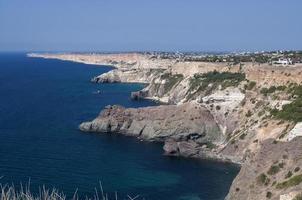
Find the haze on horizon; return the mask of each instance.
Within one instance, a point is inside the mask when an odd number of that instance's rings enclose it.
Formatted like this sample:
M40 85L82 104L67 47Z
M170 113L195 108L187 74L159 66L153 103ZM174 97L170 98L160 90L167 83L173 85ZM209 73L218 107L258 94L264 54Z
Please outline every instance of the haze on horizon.
M87 1L79 0L47 0L43 1L31 0L0 0L0 51L150 51L156 50L167 51L252 51L285 49L296 50L302 50L302 27L301 23L302 15L302 1L298 0L281 1L277 0L255 0L251 1L233 0L192 0L188 1L180 0L154 0L150 1L136 0L91 0Z

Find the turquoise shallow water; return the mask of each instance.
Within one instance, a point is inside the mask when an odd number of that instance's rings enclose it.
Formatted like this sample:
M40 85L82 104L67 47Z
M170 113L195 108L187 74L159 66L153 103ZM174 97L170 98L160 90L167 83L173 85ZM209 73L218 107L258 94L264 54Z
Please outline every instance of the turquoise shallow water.
M174 158L162 156L162 144L141 142L133 138L115 135L88 134L80 132L77 128L80 122L93 119L105 105L112 104L119 104L128 107L152 106L156 104L148 100L136 102L129 99L130 92L140 89L144 86L137 84L94 84L89 82L91 77L109 71L111 67L100 67L56 60L48 60L36 58L28 58L23 54L15 54L1 53L0 58L0 173L2 183L13 183L17 185L21 182L26 183L30 180L32 189L37 192L39 186L56 187L71 196L76 189L81 196L90 196L94 194L94 188L98 186L101 180L106 192L113 194L116 190L121 197L128 195L139 195L148 199L204 199L208 200L223 199L227 192L233 179L238 172L237 167L227 164L181 158ZM101 94L95 94L97 90L101 90Z

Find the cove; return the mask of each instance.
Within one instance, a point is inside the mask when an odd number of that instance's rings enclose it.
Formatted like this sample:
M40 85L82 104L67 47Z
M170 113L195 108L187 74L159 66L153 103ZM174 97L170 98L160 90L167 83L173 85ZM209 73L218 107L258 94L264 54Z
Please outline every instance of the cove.
M208 161L163 156L162 144L146 142L141 142L135 139L118 135L90 134L80 132L77 127L82 121L91 120L107 105L119 104L128 107L134 107L155 106L154 102L146 100L140 101L130 101L130 93L143 88L141 84L94 84L89 81L92 77L111 70L112 67L88 65L71 62L33 58L28 58L25 54L0 53L0 169L1 183L13 183L17 186L20 182L26 183L30 180L32 189L38 191L39 186L54 187L71 197L77 188L80 196L93 196L100 180L106 192L110 194L117 192L121 200L128 194L133 196L138 195L147 199L155 200L178 199L204 199L209 200L224 199L235 176L239 169L233 165Z

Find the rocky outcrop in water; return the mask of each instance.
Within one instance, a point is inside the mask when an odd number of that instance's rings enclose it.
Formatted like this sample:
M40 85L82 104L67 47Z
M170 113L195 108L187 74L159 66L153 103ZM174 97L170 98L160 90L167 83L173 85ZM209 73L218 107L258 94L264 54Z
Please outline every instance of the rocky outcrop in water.
M148 93L147 92L142 90L142 91L131 92L131 99L134 100L140 100L145 99L148 95Z
M178 152L171 151L166 146L165 150L170 154L176 153L188 156L192 156L198 154L203 149L210 149L224 142L225 137L221 132L213 117L208 110L196 103L188 103L177 106L178 105L166 105L134 109L130 108L126 109L119 106L107 106L100 114L97 118L90 122L85 122L80 125L80 130L88 132L111 133L116 133L133 136L146 140L157 141L161 141L172 140L176 142L187 142L181 144Z

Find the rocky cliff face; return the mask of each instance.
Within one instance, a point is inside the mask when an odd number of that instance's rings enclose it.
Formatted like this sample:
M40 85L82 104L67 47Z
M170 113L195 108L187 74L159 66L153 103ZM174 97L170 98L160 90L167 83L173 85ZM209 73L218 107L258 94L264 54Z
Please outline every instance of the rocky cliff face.
M269 199L273 199L277 200L281 199L285 200L286 199L291 200L302 191L302 170L300 169L302 166L302 138L297 138L290 142L275 142L271 139L265 140L258 151L249 155L249 159L244 163L239 174L235 179L233 183L227 199L246 199L250 200Z
M165 150L170 154L182 154L186 155L190 150L190 156L198 154L201 149L211 150L214 146L219 145L225 141L225 137L221 132L213 117L207 109L196 103L187 103L180 105L164 105L160 106L135 109L130 108L126 109L119 106L109 106L104 109L97 118L90 122L85 122L80 125L80 130L88 132L113 133L118 133L137 137L141 139L154 141L169 142L186 142L187 147L183 145L179 148L170 148L166 145Z
M99 76L92 78L91 82L102 83L115 83L119 82L128 83L149 83L158 75L164 70L162 69L136 69L126 70L116 69L111 71L110 71Z

